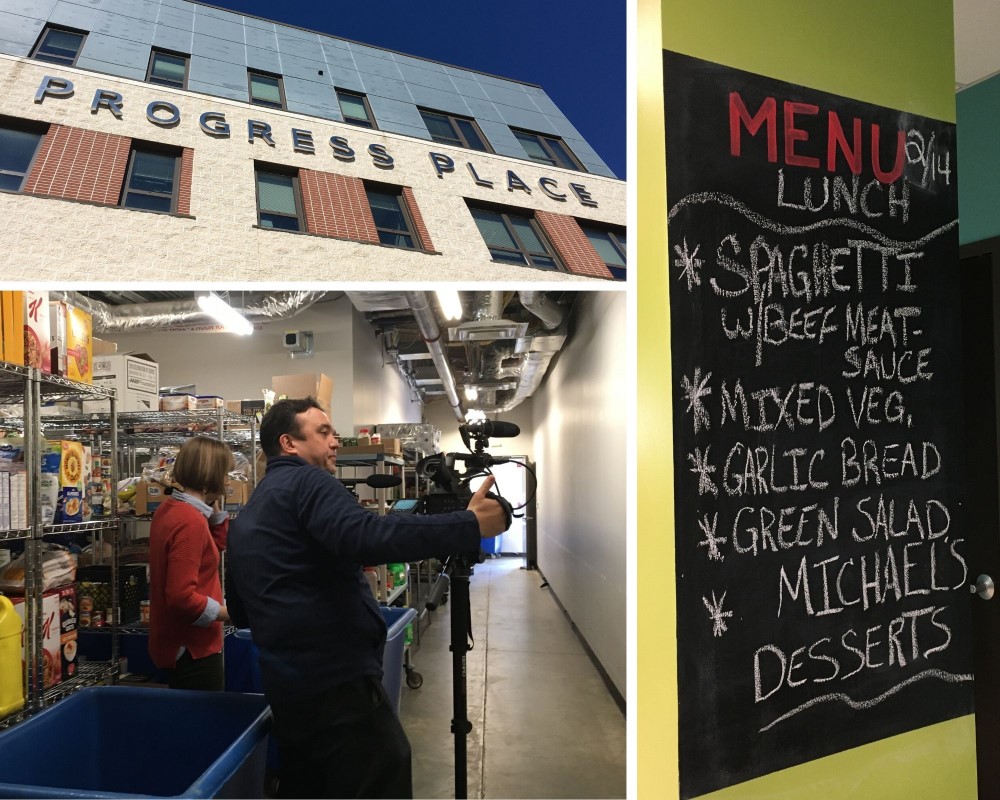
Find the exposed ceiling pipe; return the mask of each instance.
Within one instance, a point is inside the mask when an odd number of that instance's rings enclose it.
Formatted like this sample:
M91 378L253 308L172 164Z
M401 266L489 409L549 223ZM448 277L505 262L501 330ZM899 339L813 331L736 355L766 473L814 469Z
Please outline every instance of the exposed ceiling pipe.
M564 309L549 299L545 293L537 291L519 291L519 298L523 307L539 319L547 330L552 330L558 327L563 321L565 317Z
M472 313L473 320L492 319L500 319L503 309L503 293L498 291L475 292Z
M461 401L458 395L455 379L441 342L441 332L426 292L408 292L405 295L442 382L449 403L458 420L464 423L465 419Z
M169 330L174 327L211 322L211 318L202 311L194 299L144 303L118 306L110 305L76 292L50 291L50 297L68 302L92 314L93 327L96 332L125 333L139 331ZM290 292L278 292L261 296L254 292L243 306L235 306L251 322L261 323L289 319L318 302L327 293L312 291L294 291Z

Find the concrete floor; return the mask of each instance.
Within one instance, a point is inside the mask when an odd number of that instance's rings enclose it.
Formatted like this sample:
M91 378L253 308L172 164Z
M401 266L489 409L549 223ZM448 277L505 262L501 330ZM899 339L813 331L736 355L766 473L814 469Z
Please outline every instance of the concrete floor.
M543 579L538 572L522 570L523 558L495 558L475 567L470 587L474 648L467 656L468 717L474 728L467 738L468 798L624 798L626 794L626 720L549 590L539 588ZM431 614L431 624L422 633L420 644L410 659L425 680L420 690L402 686L400 717L413 749L414 797L419 798L455 798L452 675L450 646L450 601Z

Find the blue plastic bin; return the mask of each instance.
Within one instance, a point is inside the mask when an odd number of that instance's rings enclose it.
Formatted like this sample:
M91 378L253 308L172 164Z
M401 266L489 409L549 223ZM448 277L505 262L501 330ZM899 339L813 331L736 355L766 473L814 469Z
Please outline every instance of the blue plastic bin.
M126 687L100 686L81 690L53 706L0 733L0 798L263 797L266 742L271 720L271 711L262 695Z
M382 683L398 715L401 689L406 626L417 617L416 609L388 607L380 607L388 630L383 657L383 672ZM227 691L248 692L263 692L256 647L252 644L251 631L247 629L236 630L233 643L227 636L225 654Z

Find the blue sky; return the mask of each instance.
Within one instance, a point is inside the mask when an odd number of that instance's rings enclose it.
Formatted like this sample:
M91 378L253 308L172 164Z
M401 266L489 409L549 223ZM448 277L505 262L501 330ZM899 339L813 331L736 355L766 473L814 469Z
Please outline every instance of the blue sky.
M506 0L496 4L473 0L436 0L429 2L398 0L356 0L347 4L322 0L283 0L277 3L260 0L214 0L213 5L346 38L542 86L557 105L619 178L626 178L626 0Z

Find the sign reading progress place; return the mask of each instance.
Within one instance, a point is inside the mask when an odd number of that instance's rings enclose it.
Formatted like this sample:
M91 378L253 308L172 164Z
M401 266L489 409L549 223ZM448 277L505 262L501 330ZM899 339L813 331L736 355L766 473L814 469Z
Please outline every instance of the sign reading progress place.
M681 796L690 797L972 711L972 676L968 611L970 575L962 516L961 398L957 271L957 206L954 126L665 52L664 62L675 477Z

